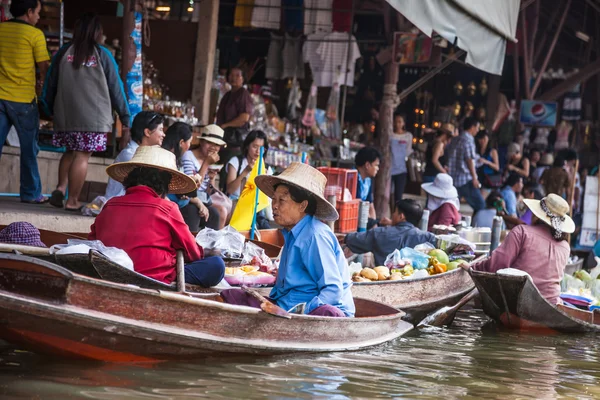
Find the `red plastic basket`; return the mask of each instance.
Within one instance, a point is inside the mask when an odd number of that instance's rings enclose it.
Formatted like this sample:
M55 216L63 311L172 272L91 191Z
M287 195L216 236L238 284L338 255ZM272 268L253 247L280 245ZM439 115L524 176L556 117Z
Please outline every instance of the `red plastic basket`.
M335 223L335 231L339 233L351 233L356 232L358 227L359 207L361 202L359 198L348 202L337 202L336 207L340 216L339 220Z
M344 200L343 196L346 188L355 200L358 181L358 171L340 168L325 167L321 167L317 169L327 177L326 196L335 194L338 203Z

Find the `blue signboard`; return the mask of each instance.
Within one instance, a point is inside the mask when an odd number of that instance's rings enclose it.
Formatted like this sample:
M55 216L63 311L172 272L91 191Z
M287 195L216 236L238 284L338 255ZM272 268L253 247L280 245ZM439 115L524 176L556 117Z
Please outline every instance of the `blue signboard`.
M537 126L554 127L557 123L557 110L558 106L556 102L546 102L531 100L521 100L520 117L520 122L526 125Z

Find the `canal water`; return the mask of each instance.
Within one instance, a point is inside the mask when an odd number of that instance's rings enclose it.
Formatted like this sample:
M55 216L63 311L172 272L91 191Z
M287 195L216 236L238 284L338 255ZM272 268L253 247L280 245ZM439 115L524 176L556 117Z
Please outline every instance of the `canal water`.
M325 398L332 399L400 397L414 399L464 398L508 399L600 398L599 337L592 335L565 335L543 336L503 331L487 322L487 318L476 310L460 312L452 328L428 328L413 333L392 343L361 352L258 358L252 357L212 358L195 362L157 364L151 367L66 361L44 357L18 349L6 344L0 345L0 399L36 398L43 399L185 399L198 398L221 399L268 399Z

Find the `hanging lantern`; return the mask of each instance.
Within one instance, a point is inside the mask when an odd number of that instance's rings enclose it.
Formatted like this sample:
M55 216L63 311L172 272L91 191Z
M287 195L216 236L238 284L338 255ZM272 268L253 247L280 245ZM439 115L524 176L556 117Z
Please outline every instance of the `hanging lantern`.
M467 87L467 92L469 96L474 96L476 92L477 88L474 82L472 80Z
M454 104L453 108L453 112L456 117L458 117L460 115L461 111L461 106L459 102L458 101Z
M488 91L488 86L485 78L483 78L479 86L479 89L482 96L486 96L486 95Z
M484 107L480 107L477 112L477 118L481 121L485 120L486 116L486 109Z
M461 82L459 80L454 86L454 90L457 96L463 95L462 94L463 90L463 86Z

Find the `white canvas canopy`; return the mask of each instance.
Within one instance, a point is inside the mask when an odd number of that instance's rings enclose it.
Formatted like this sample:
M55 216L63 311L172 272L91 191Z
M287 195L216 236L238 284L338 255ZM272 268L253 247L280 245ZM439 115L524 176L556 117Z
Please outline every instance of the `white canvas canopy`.
M520 4L520 0L385 0L425 34L431 36L434 31L447 40L467 52L466 62L481 70L501 76L505 55L507 39L516 43L515 37Z

